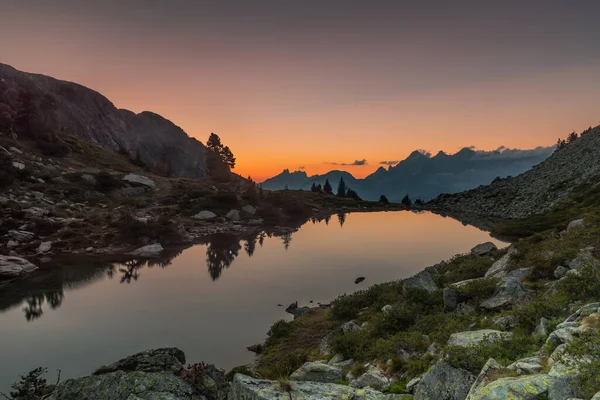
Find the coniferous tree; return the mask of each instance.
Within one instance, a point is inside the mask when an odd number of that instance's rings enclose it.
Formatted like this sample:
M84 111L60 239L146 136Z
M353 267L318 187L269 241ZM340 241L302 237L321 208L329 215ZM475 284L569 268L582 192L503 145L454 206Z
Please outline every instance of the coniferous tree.
M389 202L389 201L386 196L382 194L379 199L379 202L386 204L390 203Z
M328 180L327 178L323 187L323 191L327 194L333 194L333 190L331 185Z
M211 132L206 144L207 148L216 154L220 159L222 163L226 165L231 169L235 168L235 164L236 160L232 152L228 146L223 145L219 136Z
M401 203L409 208L412 206L412 202L408 194L406 194L401 201Z
M362 200L356 191L350 188L349 187L346 193L346 197L351 198L357 200Z
M567 144L571 143L577 140L578 138L578 134L576 132L572 132L567 138Z
M313 181L311 188L311 192L316 192L318 191L317 188L316 184Z
M338 182L337 195L339 197L346 197L346 185L343 179L343 177L341 177L339 183Z
M323 190L322 186L320 185L322 184L318 184L316 187L317 191L316 189L317 192L322 192Z

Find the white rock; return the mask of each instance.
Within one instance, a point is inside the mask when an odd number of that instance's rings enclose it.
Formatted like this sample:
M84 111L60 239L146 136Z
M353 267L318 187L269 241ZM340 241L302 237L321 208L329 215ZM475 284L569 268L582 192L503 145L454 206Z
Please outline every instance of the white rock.
M24 170L25 168L25 164L18 162L16 162L16 161L12 163L13 167L20 170Z
M127 254L134 256L141 257L155 257L161 254L164 250L160 243L156 243L150 245L144 246L133 251Z
M567 227L567 232L570 232L571 230L584 227L584 219L578 219L570 222Z
M216 218L217 216L216 214L212 212L207 210L202 210L204 211L201 211L192 217L192 218L200 220L206 220Z
M19 155L23 154L23 152L15 147L9 147L9 151L14 154L19 154Z
M14 248L17 247L18 247L19 243L13 240L9 240L6 245L9 250Z
M389 304L382 307L381 311L386 315L388 315L393 311L393 307Z
M6 256L0 255L0 279L10 279L25 276L39 268L27 260L19 257L11 256Z
M52 242L51 241L47 241L41 243L38 248L38 253L45 253L51 250L52 244Z
M342 331L345 333L353 331L357 331L361 329L361 327L353 321L348 321L342 325Z
M130 174L125 175L122 179L125 181L138 184L152 188L156 188L155 182L151 179L144 176L142 176L130 173Z

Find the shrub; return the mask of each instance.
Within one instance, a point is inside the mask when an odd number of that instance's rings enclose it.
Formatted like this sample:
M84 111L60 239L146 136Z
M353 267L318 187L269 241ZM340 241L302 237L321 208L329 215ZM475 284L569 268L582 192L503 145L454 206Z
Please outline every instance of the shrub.
M467 297L477 303L478 303L492 296L496 288L496 286L499 280L496 278L486 278L482 279L478 279L474 281L464 284L456 289L459 295L463 297Z
M96 177L96 185L97 189L101 192L106 192L122 187L122 181L118 179L107 171L100 171Z
M483 277L494 261L488 257L477 257L469 254L467 255L458 255L449 260L446 265L440 268L442 274L437 279L439 284L453 283L465 280Z
M47 383L46 379L42 377L47 372L46 368L39 367L31 371L26 375L21 377L20 381L10 386L13 390L10 394L12 400L35 400L47 397L53 391L54 386ZM60 370L59 372L59 381L60 379Z
M578 269L578 274L569 274L563 279L559 281L558 286L559 293L566 295L571 300L585 300L597 297L600 292L600 269L595 269L589 264Z
M274 340L288 336L292 330L292 325L288 322L284 320L279 320L272 325L269 330L267 334L268 338L266 343L269 344Z
M590 398L600 390L600 376L597 371L600 371L600 334L597 329L590 329L585 331L578 337L568 344L566 351L569 355L581 360L587 360L579 364L579 376L573 380L574 386L576 386L579 392L579 397Z

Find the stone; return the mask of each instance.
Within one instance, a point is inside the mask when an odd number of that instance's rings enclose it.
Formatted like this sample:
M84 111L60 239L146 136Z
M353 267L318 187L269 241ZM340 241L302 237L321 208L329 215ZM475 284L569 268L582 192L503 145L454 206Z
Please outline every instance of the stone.
M93 185L97 184L97 180L95 176L90 174L82 174L81 177L81 179Z
M391 381L384 375L382 370L375 366L370 366L368 370L362 375L355 380L353 380L350 384L351 387L360 388L364 388L369 387L376 390L381 391L386 391L391 385Z
M256 208L251 205L246 205L242 207L242 211L247 214L251 216L255 215L256 213Z
M25 168L25 164L20 162L16 162L16 161L12 163L13 167L20 170L24 170Z
M453 367L442 361L438 361L429 371L425 373L421 380L416 387L414 394L414 400L464 400L468 393L475 379L473 375L465 370Z
M421 380L421 378L420 376L412 379L407 383L405 388L406 392L411 394L414 393L415 390L417 386Z
M192 217L192 218L200 220L207 220L212 219L217 217L217 215L216 214L212 212L207 210L203 210L193 216Z
M329 365L334 365L340 362L344 361L345 358L343 354L339 353L335 354L328 362Z
M319 345L319 354L322 355L326 355L331 353L331 341L335 333L336 332L332 331L327 334L321 341Z
M345 333L353 331L357 331L361 329L361 327L353 321L348 321L342 325L342 331Z
M15 154L19 155L22 155L23 153L23 152L15 147L11 146L8 150L11 151L9 152Z
M42 218L48 215L49 211L45 209L37 207L32 207L30 208L24 210L24 211L27 218Z
M290 377L291 380L300 381L307 381L327 383L333 383L336 381L341 380L343 376L341 368L320 362L306 362L298 370L294 371Z
M18 242L27 242L31 241L34 237L35 235L34 233L22 230L9 230L8 235Z
M430 293L432 293L438 290L438 288L433 279L431 275L428 271L422 271L414 276L403 281L403 291L405 292L408 290L415 289L424 290Z
M580 249L576 258L568 262L568 267L572 270L576 270L586 265L590 265L595 269L600 267L600 262L595 258L593 254L594 248L592 247L585 247L587 248Z
M521 374L525 373L527 374L531 374L540 372L543 368L541 364L542 362L540 357L530 357L521 359L507 366L507 369L521 372Z
M458 302L458 293L456 289L447 287L443 289L443 300L445 308L449 310L453 310L456 309Z
M515 278L522 282L531 275L533 271L532 267L528 268L522 268L513 270L507 273L505 278L503 279L505 280L509 278Z
M483 367L471 387L467 396L465 400L472 400L480 389L486 386L490 381L490 376L493 371L502 370L503 366L494 359L490 358Z
M575 229L581 228L585 226L584 219L578 219L570 222L569 223L567 227L567 232L569 232Z
M546 336L548 335L547 320L545 317L541 317L540 321L534 330L533 335L537 335Z
M591 399L592 400L600 400L600 392L599 392L595 394Z
M458 289L467 285L469 285L475 282L482 281L486 279L487 278L482 277L480 278L474 278L461 281L449 284L450 287L453 288Z
M256 219L252 219L248 220L247 224L253 226L259 226L264 224L264 223L263 219L258 218Z
M386 316L391 314L393 310L393 307L389 304L382 307L381 311L382 311L385 316L386 314Z
M492 342L509 339L512 337L512 333L489 329L480 329L482 330L458 332L451 334L447 344L448 346L463 347L469 347L477 345L485 340Z
M507 399L524 400L535 400L548 393L549 389L555 383L555 379L545 374L539 375L532 375L515 378L502 378L492 382L481 388L469 399L472 400L503 400Z
M37 251L39 252L37 253L45 253L51 250L52 246L52 242L50 241L45 241L47 242L42 242L38 247Z
M570 343L574 338L574 333L577 332L577 328L570 327L561 328L557 329L550 333L546 343L563 344Z
M229 394L229 400L330 400L336 399L359 400L389 400L394 399L378 391L369 388L361 389L354 388L349 386L327 383L304 381L290 381L290 390L286 391L282 389L279 383L275 381L255 379L241 374L236 374L231 385L231 390Z
M122 178L122 180L132 183L144 186L151 188L155 188L156 187L155 182L151 179L144 176L137 175L132 173L129 173Z
M294 315L294 319L298 318L309 313L310 312L310 308L306 306L302 306L304 307L299 307L295 309L292 313Z
M61 176L57 176L50 179L52 183L57 184L65 184L69 183L65 178Z
M491 242L487 242L479 244L471 249L471 254L479 256L483 256L489 253L494 250L498 250L497 249L496 245Z
M19 243L18 242L13 240L9 240L6 245L7 249L13 249L17 247L18 247Z
M554 277L557 279L559 279L565 276L570 269L566 267L562 266L558 266L555 270L554 273Z
M226 214L226 218L232 221L236 221L240 220L240 212L237 210L231 210Z
M506 276L506 271L509 265L512 256L517 254L518 250L513 246L508 249L507 253L494 263L487 271L484 276L485 278L496 277L500 278Z
M490 310L495 310L521 303L528 299L530 295L529 291L523 287L519 279L514 277L507 277L499 283L493 296L480 304L480 307Z
M154 243L156 244L147 245L137 249L127 254L132 256L141 257L155 257L160 255L164 250L160 243Z
M23 258L12 256L8 256L0 255L0 280L6 279L10 279L19 278L28 275L39 268L27 260Z
M495 325L506 331L511 329L515 327L517 323L517 318L513 315L508 315L506 316L502 316L494 318L493 323Z
M155 349L142 352L129 356L109 365L101 367L94 372L93 375L99 375L119 371L129 372L132 371L155 372L163 372L178 373L184 366L186 361L184 352L177 348L162 348L160 349Z

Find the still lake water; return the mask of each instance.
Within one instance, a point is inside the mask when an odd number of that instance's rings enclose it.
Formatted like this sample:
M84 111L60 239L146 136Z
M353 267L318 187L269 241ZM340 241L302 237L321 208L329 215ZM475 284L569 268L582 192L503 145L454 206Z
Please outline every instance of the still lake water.
M308 223L292 234L281 237L254 235L241 239L229 236L219 236L204 244L196 245L153 265L132 262L125 265L66 265L36 275L25 281L0 289L0 391L8 391L9 385L21 375L38 366L48 366L49 380L53 380L57 369L61 369L63 378L85 375L100 366L145 349L174 346L181 348L191 362L205 361L226 369L253 361L253 354L245 350L247 346L262 342L270 325L278 319L292 319L278 304L287 305L297 300L300 306L309 305L309 301L327 303L344 292L351 292L377 283L405 278L454 254L467 252L478 243L492 241L502 248L505 244L491 238L488 233L454 220L429 213L402 212L391 212L346 214L344 218L333 216L329 222ZM360 276L367 277L363 283L355 286L354 279Z

